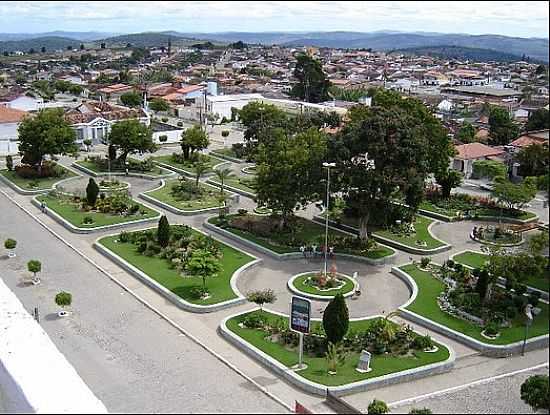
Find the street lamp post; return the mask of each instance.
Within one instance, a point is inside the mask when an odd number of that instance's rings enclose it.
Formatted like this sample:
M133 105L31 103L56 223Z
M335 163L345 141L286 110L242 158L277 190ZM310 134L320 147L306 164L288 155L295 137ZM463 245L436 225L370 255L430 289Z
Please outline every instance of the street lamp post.
M526 322L525 326L525 330L524 339L521 352L521 356L524 356L528 335L529 327L532 325L534 317L539 314L540 310L539 308L534 307L530 304L528 304L525 309Z
M336 163L330 163L324 162L323 167L327 168L327 184L326 207L326 211L325 218L326 216L325 231L325 236L324 257L324 276L327 277L328 253L328 235L329 213L330 187L330 168L336 167Z

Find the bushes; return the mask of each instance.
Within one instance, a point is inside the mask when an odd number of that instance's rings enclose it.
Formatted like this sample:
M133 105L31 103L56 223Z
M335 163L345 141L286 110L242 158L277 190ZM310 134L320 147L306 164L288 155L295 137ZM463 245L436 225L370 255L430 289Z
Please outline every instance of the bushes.
M536 375L528 378L521 386L520 393L521 391L521 398L524 402L532 407L536 412L540 409L544 409L548 410L550 407L550 394L549 377L544 375Z
M93 178L90 178L88 184L86 188L86 195L87 203L91 206L95 206L99 193L100 190L99 187Z
M168 222L167 218L164 214L160 219L158 224L157 235L157 240L161 247L165 248L166 247L167 247L170 240L170 226Z
M42 167L40 171L36 168L30 165L22 164L15 167L15 173L20 177L24 179L36 179L54 177L62 177L67 173L63 168L58 166L55 162L49 161L45 161L42 165Z
M389 412L389 409L386 403L382 401L375 399L369 404L368 409L368 414L385 414Z
M5 159L6 163L6 167L8 170L9 171L13 171L13 159L11 155L7 155Z

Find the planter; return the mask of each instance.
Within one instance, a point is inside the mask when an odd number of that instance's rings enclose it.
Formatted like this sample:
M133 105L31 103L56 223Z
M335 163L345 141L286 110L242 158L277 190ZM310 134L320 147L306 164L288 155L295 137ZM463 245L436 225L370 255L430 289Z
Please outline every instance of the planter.
M9 257L7 258L15 258L17 256L15 252L13 251L9 251L7 256Z
M426 353L435 353L440 349L436 346L432 347L434 348L428 349L427 349L422 350Z
M498 333L495 335L489 335L485 333L485 331L480 332L481 336L487 339L491 340L495 340L499 338L500 337L500 333Z
M58 310L57 316L61 318L65 317L69 315L68 311L64 310L60 310L59 312Z

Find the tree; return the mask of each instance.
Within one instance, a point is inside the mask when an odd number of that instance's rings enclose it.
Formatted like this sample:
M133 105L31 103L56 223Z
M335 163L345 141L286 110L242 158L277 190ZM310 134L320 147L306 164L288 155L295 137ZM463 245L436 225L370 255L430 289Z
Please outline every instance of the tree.
M493 145L507 145L515 138L516 138L519 132L519 128L514 123L508 111L504 108L493 106L491 109L489 117L489 142Z
M220 188L220 192L223 193L224 191L224 185L226 180L230 178L235 176L233 172L232 172L230 168L225 168L221 169L217 169L216 168L215 173L221 185Z
M55 304L63 308L70 306L72 303L72 296L71 294L67 292L61 291L55 297Z
M516 155L516 161L520 164L519 171L520 175L524 177L533 176L540 176L547 173L550 165L549 158L548 146L542 144L534 143L521 149Z
M193 167L195 171L195 177L196 181L195 184L197 188L199 187L199 183L200 179L209 169L208 165L201 160L200 160L195 163Z
M46 47L42 46L44 47L41 47L41 53L45 53L46 51Z
M37 260L30 260L27 264L27 268L29 272L33 273L34 278L33 278L36 282L37 280L36 274L40 272L42 268L41 262Z
M435 177L436 181L441 187L441 193L444 198L449 198L451 193L452 189L461 185L462 184L463 176L460 172L451 169L447 169L447 171L443 174L436 174Z
M256 187L258 203L267 207L275 212L280 212L279 229L283 229L287 226L288 220L299 205L304 206L312 201L317 200L325 187L322 183L324 176L322 168L322 164L326 156L326 135L314 129L309 130L291 137L279 128L272 132L272 141L258 146Z
M124 164L128 155L138 152L155 152L157 149L152 137L152 130L137 120L131 119L118 122L112 126L109 136L109 142L120 150L121 154L118 159L121 164Z
M261 102L251 102L238 111L239 120L246 128L244 134L244 138L248 153L252 155L257 145L271 140L271 131L277 128L286 128L289 123L288 117L286 113L274 105L270 104L265 104Z
M158 224L157 233L157 240L160 246L164 248L168 246L170 239L170 226L167 218L164 214L160 219Z
M154 100L153 98L149 104L149 108L155 111L159 112L168 111L170 107L167 101L161 98L155 98Z
M101 50L102 49L105 49L106 47L106 43L102 42L100 45Z
M327 347L327 351L325 357L327 361L328 370L329 374L336 374L338 367L344 365L346 358L346 354L341 344L337 344L329 343Z
M525 131L530 131L546 129L550 128L550 115L548 110L544 108L540 108L530 113L528 120L525 127Z
M534 198L537 192L536 184L529 178L525 180L520 184L514 184L505 178L497 177L494 181L494 187L491 194L501 203L505 204L509 210L520 209Z
M494 179L496 177L503 176L507 176L507 169L506 165L501 162L492 160L478 160L473 162L473 175L477 178L482 178L486 177L490 179Z
M463 143L471 143L475 141L475 137L476 131L475 127L471 124L467 122L465 122L458 132L456 138Z
M85 48L84 44L80 44L80 48L79 46L80 50L84 50Z
M330 82L323 71L321 62L305 54L301 53L296 56L296 65L293 74L298 81L293 87L291 91L291 95L308 102L318 103L329 99L328 90L330 86Z
M247 294L247 300L256 304L260 307L260 311L263 311L263 304L271 304L275 302L277 298L273 290L269 289L264 290L252 291Z
M543 409L547 410L550 409L550 396L549 377L545 375L536 375L528 378L521 386L521 398L524 402L532 407L534 411L538 411L539 409Z
M9 238L5 240L4 245L5 249L10 250L11 250L15 249L17 245L17 241L13 239Z
M323 314L323 325L327 338L330 343L337 344L343 339L347 332L349 327L349 312L344 298L342 294L338 293L328 304Z
M39 111L35 117L30 117L24 118L18 128L19 144L19 151L22 156L22 162L30 165L38 169L40 174L42 171L42 164L45 156L48 155L52 157L59 154L76 153L77 149L75 142L75 132L64 118L62 109L44 109Z
M90 178L88 184L86 188L86 197L87 203L91 206L95 206L100 191L99 187L93 178Z
M385 402L380 400L374 399L368 406L368 414L385 414L389 412L389 408Z
M533 255L540 255L545 249L549 247L549 234L546 232L540 232L530 238L528 246L529 248L529 252Z
M206 278L215 277L218 273L222 271L222 266L218 258L206 249L196 249L191 252L186 268L190 273L192 275L201 277L203 281L203 290L206 291Z
M142 99L141 95L137 92L133 91L129 92L127 92L122 94L120 97L120 101L125 105L129 107L138 107L142 105Z
M193 152L202 150L208 147L209 142L208 134L204 131L198 126L196 125L188 129L183 132L181 138L181 142L180 142L184 157L187 160L193 153Z

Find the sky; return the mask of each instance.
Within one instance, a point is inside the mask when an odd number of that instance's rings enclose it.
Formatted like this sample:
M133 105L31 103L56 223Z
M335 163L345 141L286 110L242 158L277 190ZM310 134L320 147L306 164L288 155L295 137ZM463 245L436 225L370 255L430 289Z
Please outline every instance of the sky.
M279 1L248 2L236 1L109 1L0 1L0 32L15 33L34 33L58 30L71 31L93 31L127 33L172 30L183 32L211 32L234 31L252 32L273 31L332 31L339 30L367 32L381 30L413 31L480 34L496 34L523 37L548 37L549 15L549 1L500 1L496 2L452 1L441 2L423 1L408 2L394 1L295 1L291 2Z

